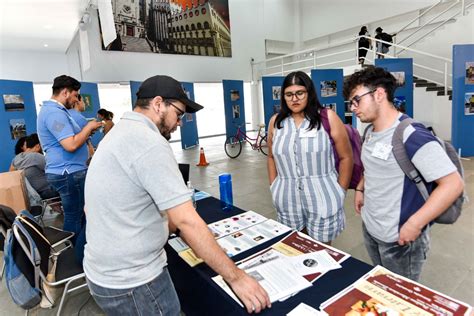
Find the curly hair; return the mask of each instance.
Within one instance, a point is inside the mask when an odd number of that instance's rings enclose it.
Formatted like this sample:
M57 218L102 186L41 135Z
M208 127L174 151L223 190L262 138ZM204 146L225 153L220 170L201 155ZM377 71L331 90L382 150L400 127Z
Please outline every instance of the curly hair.
M343 93L346 100L348 99L352 91L361 85L367 87L372 90L381 87L386 91L388 102L393 102L394 94L396 87L396 80L392 74L383 68L371 66L368 66L363 69L354 73L348 78L345 80L344 85Z
M275 126L279 129L282 127L281 122L286 118L292 114L284 97L284 92L287 87L294 85L300 85L305 87L307 91L307 105L304 110L305 117L309 119L310 123L308 130L315 128L319 129L321 125L321 117L319 112L322 107L317 97L316 92L313 81L311 79L307 74L301 71L296 71L298 72L293 72L287 75L284 80L281 89L282 96L281 99L281 108L275 120Z

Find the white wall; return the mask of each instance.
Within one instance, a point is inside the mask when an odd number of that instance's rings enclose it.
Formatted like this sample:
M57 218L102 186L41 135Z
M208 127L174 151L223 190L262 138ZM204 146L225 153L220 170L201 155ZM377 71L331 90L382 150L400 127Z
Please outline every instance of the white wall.
M366 0L362 2L358 1L342 0L300 0L300 4L302 28L302 40L305 41L338 32L358 25L359 27L373 22L428 6L439 1L431 0L402 0L392 1Z
M290 1L286 0L263 0L264 35L266 39L280 41L294 42L296 29L295 20L299 18L298 2L301 0L294 0Z
M21 80L39 82L52 82L52 79L62 74L68 74L69 72L66 56L65 54L51 54L39 52L17 51L0 51L0 79Z
M250 64L250 58L261 59L264 55L263 1L231 0L229 4L232 42L232 58L143 53L125 52L103 51L99 39L98 20L94 17L88 32L91 61L91 69L82 73L82 80L92 82L111 82L135 80L140 81L147 77L159 74L168 74L181 81L202 82L217 82L223 79L237 79L250 80L251 69ZM68 55L72 61L79 48L79 41L77 37L68 51Z

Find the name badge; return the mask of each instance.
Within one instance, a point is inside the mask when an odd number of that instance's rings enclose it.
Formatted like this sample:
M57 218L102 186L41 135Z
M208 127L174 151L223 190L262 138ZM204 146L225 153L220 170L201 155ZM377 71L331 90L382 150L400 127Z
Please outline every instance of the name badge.
M393 147L391 144L389 144L377 142L372 153L372 156L379 159L386 160L387 160Z
M299 137L302 138L309 138L316 137L317 133L317 131L318 130L314 129L308 131L307 129L301 129L300 132Z

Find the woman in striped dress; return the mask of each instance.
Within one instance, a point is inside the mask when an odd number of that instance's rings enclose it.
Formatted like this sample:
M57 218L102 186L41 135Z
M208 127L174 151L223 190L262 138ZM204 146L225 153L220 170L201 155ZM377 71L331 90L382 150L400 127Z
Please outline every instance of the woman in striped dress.
M305 72L293 72L286 77L281 88L282 94L281 111L270 119L268 139L269 146L268 163L268 172L273 202L278 214L278 221L297 230L306 230L310 236L319 241L329 243L341 233L345 225L344 202L345 194L350 182L353 164L351 146L344 125L335 112L328 110L328 120L331 127L331 135L333 139L340 159L339 174L335 168L334 156L329 136L323 128L319 111L323 109L317 98L313 82Z

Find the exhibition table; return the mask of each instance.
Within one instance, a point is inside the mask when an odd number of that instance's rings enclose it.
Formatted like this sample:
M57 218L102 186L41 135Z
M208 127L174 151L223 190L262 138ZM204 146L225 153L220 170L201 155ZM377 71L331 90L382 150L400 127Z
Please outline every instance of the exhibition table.
M174 249L168 245L165 247L168 258L168 268L180 300L182 310L186 316L195 315L247 315L246 310L240 306L229 296L211 279L217 274L204 263L191 267L179 257ZM272 302L272 308L265 310L258 315L285 315L302 302L319 310L320 304L351 284L369 271L374 267L350 257L342 263L342 268L330 271L314 282L312 286L304 290L282 302ZM243 213L245 211L235 207L230 211L222 211L220 200L213 197L209 197L197 202L198 214L208 223L212 223L237 214ZM232 258L235 262L247 257L274 244L288 234L286 233L267 242L240 254Z

